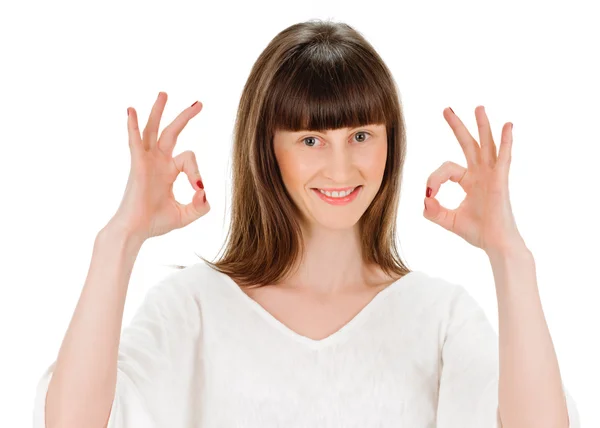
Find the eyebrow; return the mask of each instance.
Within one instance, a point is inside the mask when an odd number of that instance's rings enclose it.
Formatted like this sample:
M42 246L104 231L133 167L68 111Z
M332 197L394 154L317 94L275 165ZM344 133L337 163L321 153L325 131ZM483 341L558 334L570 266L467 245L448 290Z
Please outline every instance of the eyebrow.
M297 134L301 133L310 132L322 134L327 134L327 133L332 130L312 130L304 129L306 130L292 131L291 130L292 134ZM375 128L380 126L382 124L367 124L369 125L364 125L362 126L342 128L343 129L350 131L357 129L364 128Z

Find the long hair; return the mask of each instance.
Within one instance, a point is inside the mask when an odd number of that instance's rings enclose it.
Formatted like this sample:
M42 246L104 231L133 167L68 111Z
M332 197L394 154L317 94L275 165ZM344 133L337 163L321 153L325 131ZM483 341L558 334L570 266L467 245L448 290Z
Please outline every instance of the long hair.
M241 286L260 286L277 283L286 276L304 252L304 245L298 218L299 211L285 188L274 153L273 137L276 130L320 130L362 126L370 124L385 124L387 132L387 157L382 184L374 199L359 221L363 262L367 264L376 264L388 275L403 276L410 271L399 255L396 245L396 221L406 149L406 134L401 104L394 79L381 58L363 36L347 24L318 20L312 20L290 26L275 36L254 64L242 93L234 127L232 198L231 221L222 257L214 263L198 256L209 265L232 278Z

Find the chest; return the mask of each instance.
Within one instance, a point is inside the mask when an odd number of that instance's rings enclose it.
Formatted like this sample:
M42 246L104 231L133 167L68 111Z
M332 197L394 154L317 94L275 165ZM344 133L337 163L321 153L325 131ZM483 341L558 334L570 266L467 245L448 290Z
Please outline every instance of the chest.
M370 324L370 317L363 325L354 325L346 336L329 336L335 338L305 343L276 330L261 330L260 334L249 335L247 331L260 331L255 327L221 336L217 346L206 347L204 353L205 368L201 376L206 383L206 415L211 420L209 426L363 427L419 427L432 426L435 416L435 404L437 400L438 364L436 351L424 356L421 348L410 348L410 342L394 338L385 333L378 336Z
M282 289L266 287L244 290L245 294L255 302L270 316L287 329L298 335L314 341L322 340L331 336L339 331L357 317L362 311L367 311L377 295L384 287L380 287L328 297L304 294Z
M432 314L411 305L406 305L387 289L373 289L363 293L355 293L330 299L257 288L249 292L234 288L235 293L205 305L203 315L202 369L198 373L205 387L203 408L212 409L204 414L211 419L209 426L324 426L387 426L430 426L435 414L439 368L439 350L435 330L426 331L423 327ZM223 314L234 318L236 322L228 322Z

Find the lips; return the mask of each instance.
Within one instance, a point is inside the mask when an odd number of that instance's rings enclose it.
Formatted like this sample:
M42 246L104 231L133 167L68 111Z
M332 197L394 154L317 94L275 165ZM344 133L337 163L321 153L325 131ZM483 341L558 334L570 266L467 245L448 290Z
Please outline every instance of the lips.
M357 196L360 192L363 186L357 186L351 193L343 197L338 197L336 198L327 196L327 195L322 193L318 188L311 188L316 194L319 198L331 205L345 205L353 201Z
M313 188L314 190L321 191L329 192L330 193L337 192L339 193L343 191L346 192L350 190L354 191L355 190L361 186L355 186L353 187L340 188L329 190L330 189Z

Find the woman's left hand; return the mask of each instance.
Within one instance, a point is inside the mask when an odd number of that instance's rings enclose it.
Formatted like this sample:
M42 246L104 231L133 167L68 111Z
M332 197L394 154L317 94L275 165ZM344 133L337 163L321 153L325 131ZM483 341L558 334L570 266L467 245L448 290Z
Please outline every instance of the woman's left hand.
M424 217L461 237L471 244L484 250L488 255L509 251L517 245L526 246L517 228L509 199L508 176L511 157L512 139L512 122L505 123L502 130L501 143L498 156L489 122L483 106L478 106L475 111L481 145L474 139L457 115L449 108L444 110L444 117L452 129L466 156L467 169L448 160L429 176L426 186L432 189L430 196L425 198ZM466 197L456 209L452 210L442 207L435 198L442 184L449 180L458 183L466 193Z

